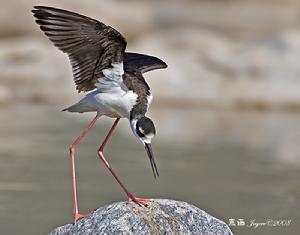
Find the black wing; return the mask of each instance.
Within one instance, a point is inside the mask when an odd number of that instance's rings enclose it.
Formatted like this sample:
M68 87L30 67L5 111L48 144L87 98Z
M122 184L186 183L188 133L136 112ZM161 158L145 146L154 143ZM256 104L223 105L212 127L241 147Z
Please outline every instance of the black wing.
M35 6L32 12L37 19L36 21L40 26L41 29L55 45L62 51L68 54L72 67L75 84L78 91L88 91L94 89L98 78L103 77L102 70L105 69L111 68L113 64L118 64L123 62L123 56L127 44L125 38L117 31L111 27L104 24L94 19L72 12L56 8L41 6ZM121 73L124 71L118 71Z
M156 57L143 54L134 53L130 53L126 52L124 56L124 70L128 72L133 72L138 71L142 73L143 73L154 70L159 69L167 68L167 64L163 61L160 59Z

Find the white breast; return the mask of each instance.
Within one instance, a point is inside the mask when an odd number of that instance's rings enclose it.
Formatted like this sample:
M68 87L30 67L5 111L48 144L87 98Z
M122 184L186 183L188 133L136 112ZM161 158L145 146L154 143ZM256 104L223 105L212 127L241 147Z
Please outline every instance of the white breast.
M129 118L130 116L130 112L133 106L136 104L138 95L132 91L128 91L126 92L121 89L120 88L120 92L108 93L99 93L94 96L94 105L96 105L99 114L108 116L113 117L122 117Z
M96 84L97 89L91 92L83 99L76 106L89 107L97 111L99 115L105 115L111 117L121 117L130 118L130 112L133 107L137 102L138 95L132 91L129 91L123 82L123 78L122 77L124 73L123 67L123 63L118 64L112 64L112 68L102 70L104 77L99 78ZM152 97L148 96L148 105L151 103Z

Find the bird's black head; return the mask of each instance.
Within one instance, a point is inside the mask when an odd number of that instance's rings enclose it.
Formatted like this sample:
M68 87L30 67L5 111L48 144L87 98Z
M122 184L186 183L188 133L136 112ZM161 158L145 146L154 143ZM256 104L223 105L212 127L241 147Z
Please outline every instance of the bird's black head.
M154 177L159 176L152 150L151 143L152 138L155 136L156 132L154 124L150 118L144 116L137 119L133 119L131 122L131 126L134 133L142 142L144 145L150 161L154 176Z
M135 125L135 130L137 135L142 141L143 142L147 143L151 143L151 139L155 136L156 132L154 124L150 118L146 117L142 117L138 119Z

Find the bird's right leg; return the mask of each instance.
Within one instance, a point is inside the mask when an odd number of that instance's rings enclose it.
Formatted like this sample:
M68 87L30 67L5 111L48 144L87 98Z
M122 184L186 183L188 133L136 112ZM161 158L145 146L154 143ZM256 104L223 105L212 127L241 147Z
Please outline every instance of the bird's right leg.
M81 218L83 218L89 214L80 214L78 211L77 197L76 184L75 166L75 162L74 159L76 146L80 143L83 138L87 133L94 125L97 119L97 116L95 116L91 122L89 124L83 131L70 146L70 156L72 167L72 185L74 200L74 211L73 209L74 223L75 223Z
M106 145L116 127L120 119L121 118L117 118L113 125L106 136L100 147L98 151L98 155L105 165L110 172L121 187L128 197L128 202L134 202L140 205L147 205L147 199L139 198L132 195L124 185L113 170L112 168L104 156L103 152L104 148Z

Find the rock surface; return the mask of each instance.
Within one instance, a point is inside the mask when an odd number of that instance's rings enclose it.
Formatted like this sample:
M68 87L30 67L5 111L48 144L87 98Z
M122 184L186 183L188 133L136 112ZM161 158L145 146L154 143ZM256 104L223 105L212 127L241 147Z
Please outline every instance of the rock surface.
M145 235L150 234L178 234L217 235L228 235L232 233L227 225L223 222L215 218L204 211L194 206L187 203L165 199L155 199L150 201L147 207L141 207L135 204L129 204L125 202L119 202L99 208L94 213L87 217L78 221L75 225L69 224L57 228L48 234L50 235L73 234L141 234Z

